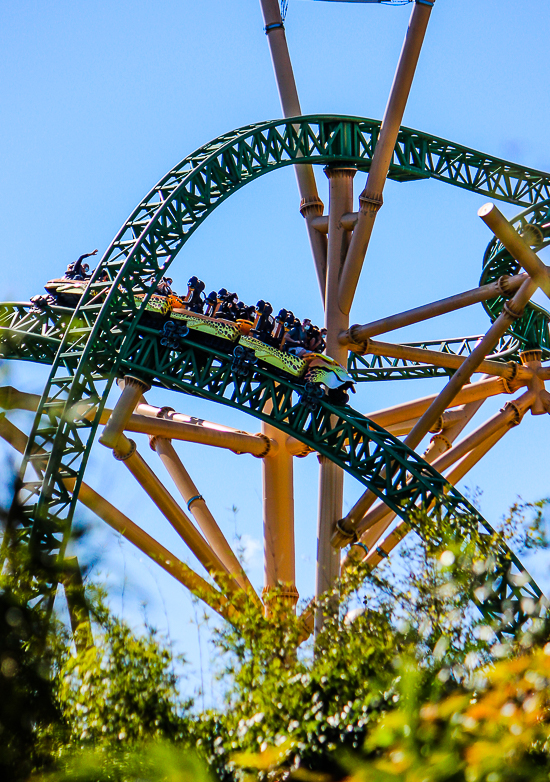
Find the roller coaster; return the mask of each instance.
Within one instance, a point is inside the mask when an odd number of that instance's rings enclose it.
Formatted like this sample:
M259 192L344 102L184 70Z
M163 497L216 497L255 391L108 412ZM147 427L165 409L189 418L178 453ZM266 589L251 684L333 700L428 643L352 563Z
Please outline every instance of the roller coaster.
M2 413L0 435L22 454L20 499L23 513L21 536L35 552L63 568L75 508L80 501L229 621L245 599L262 601L268 614L273 592L294 612L297 599L294 556L293 459L316 452L321 464L316 598L336 583L340 572L363 560L374 569L413 528L418 509L465 538L473 527L492 537L492 527L454 486L529 410L534 416L550 413L550 396L543 386L550 373L549 313L530 300L538 288L550 296L550 275L536 253L550 243L550 174L521 166L400 125L433 5L425 0L413 3L411 19L383 121L347 116L301 114L278 1L260 0L285 119L249 125L220 136L184 158L139 203L106 250L92 275L73 285L73 299L58 294L35 301L0 303L2 358L46 364L51 371L41 397L6 387L0 391L3 410L26 409L36 414L30 434L23 433ZM285 166L295 166L304 217L325 308L326 350L312 361L286 353L251 333L259 321L219 319L191 310L193 291L175 301L158 293L164 277L187 241L217 207L246 184ZM484 255L479 287L368 324L349 326L349 312L387 178L404 183L429 178L523 209L510 223L491 202L479 214L495 234ZM263 461L265 581L262 596L257 595L172 444L181 439L253 455ZM100 441L129 470L206 570L203 576L178 559L83 481L97 432ZM471 598L503 634L513 635L547 613L547 600L503 538L497 538L492 566L485 568L483 589ZM374 337L481 302L492 324L485 335L412 343L380 342ZM425 378L447 378L442 392L364 415L330 388L348 390L353 383ZM153 386L240 410L261 423L261 434L242 432L147 403L144 395ZM126 434L146 434L184 499L178 503ZM501 394L509 397L501 411L458 440L485 400ZM343 473L362 485L364 493L346 516L342 510ZM327 215L317 193L313 167L325 166L331 196ZM323 626L322 610L306 609L303 614L304 636ZM357 211L353 209L353 179L359 173L368 173ZM37 596L51 607L60 579L53 579ZM105 408L113 383L119 383L121 395L112 410ZM417 449L429 432L434 435L422 455Z

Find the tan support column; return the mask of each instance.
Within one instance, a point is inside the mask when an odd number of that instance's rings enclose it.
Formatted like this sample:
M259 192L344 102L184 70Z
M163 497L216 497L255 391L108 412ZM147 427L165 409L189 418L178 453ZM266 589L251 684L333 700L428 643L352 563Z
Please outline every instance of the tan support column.
M524 309L537 287L534 281L528 276L510 302L506 303L501 313L473 351L457 370L443 389L423 414L404 441L410 448L415 449L436 421L452 403L457 395L486 357L493 349L512 323L523 314ZM353 533L358 523L377 499L372 491L367 491L357 501L340 525L340 529L333 538L333 545L344 546L349 540L348 536Z
M124 379L124 386L121 395L112 412L99 438L99 442L109 448L114 449L117 445L118 441L128 422L136 406L140 403L142 395L150 386L140 379L132 376L127 375Z
M435 394L386 409L369 413L366 417L385 428L391 425L419 418L439 395ZM493 378L466 385L455 398L449 407L455 407L477 401L482 401L486 398L504 393L511 393L511 387L503 378ZM527 381L521 380L518 386L527 385ZM514 389L517 385L513 383Z
M242 431L221 430L175 420L172 413L168 411L161 417L153 417L146 415L133 414L129 418L125 428L125 432L134 432L147 434L154 437L192 442L231 450L238 454L249 453L259 458L263 457L269 450L270 442L264 437L260 435L255 435Z
M436 419L445 411L457 394L468 381L473 373L477 370L484 359L493 349L512 323L523 314L523 310L538 286L528 277L523 283L510 302L505 304L503 310L486 334L470 355L452 377L439 395L430 406L405 440L405 444L414 449L420 442Z
M201 563L223 588L233 592L239 592L240 588L230 575L227 569L178 504L159 479L137 451L134 442L121 435L118 442L118 446L114 453L115 458L123 462L155 504Z
M65 593L73 637L77 651L81 652L88 648L93 646L93 637L81 570L77 557L64 557L61 578Z
M151 448L156 451L186 503L189 511L193 516L213 550L227 569L244 590L251 595L255 594L253 588L245 574L241 565L211 513L205 501L178 456L172 444L169 440L159 437L154 437L150 439Z
M204 579L182 562L104 498L92 489L83 483L80 488L78 499L88 508L155 562L194 594L223 616L230 619L236 615L236 609L228 602L227 598ZM74 485L74 480L64 482L70 491Z
M351 236L341 223L341 217L350 211L353 203L353 180L357 170L350 167L329 166L325 170L329 183L330 202L327 265L327 283L325 301L325 326L327 330L327 354L345 366L347 361L347 348L339 343L338 334L349 326L349 316L341 311L338 302L338 288L340 275ZM339 556L330 543L337 521L341 518L343 505L343 471L324 456L319 456L320 470L316 593L316 598L332 587L339 574ZM322 613L318 611L316 617L316 628L318 632L322 626L323 620Z
M260 0L266 32L283 114L285 118L300 116L302 113L278 0ZM319 198L312 166L303 164L294 167L301 199L300 210L305 220L321 293L323 299L325 294L326 264L326 238L314 228L313 221L323 214L323 203Z
M360 205L357 224L354 231L340 281L339 292L339 300L342 311L349 313L372 232L377 213L382 204L382 194L417 64L432 8L432 2L420 2L416 1L414 5L405 39L389 97L365 188L359 199Z
M455 412L460 414L459 419L433 436L428 448L422 456L430 465L442 454L451 448L454 441L477 412L485 400L481 400L470 402L464 405ZM390 525L397 514L381 502L367 513L362 521L363 527L366 531L361 535L360 542L370 552ZM367 553L362 547L352 547L341 567L348 567L353 562L366 559ZM480 382L484 383L485 378Z
M515 259L519 262L533 280L544 292L550 299L550 277L549 270L527 243L519 234L494 204L489 203L478 209L478 214Z
M369 338L359 347L353 346L349 347L352 352L358 352L362 355L368 354L391 357L419 363L423 363L450 369L458 369L466 361L466 357L440 351L436 351L399 344L375 341ZM512 362L505 364L501 362L487 359L478 364L477 371L492 375L500 376L510 380L514 379L519 376L523 378L529 378L531 373ZM355 333L353 326L350 332Z
M372 337L424 321L474 304L501 296L511 296L520 286L525 279L525 274L519 274L512 277L504 276L495 281L471 290L397 314L363 325L355 325L347 332L340 335L341 344L362 343Z
M342 516L344 475L342 469L323 456L319 456L320 468L319 496L318 536L317 545L316 598L320 597L323 593L332 588L340 573L340 551L331 545L331 539L337 523ZM315 615L315 630L317 634L322 628L323 624L323 614L319 609Z
M285 447L287 435L269 424L262 422L262 433L277 444L262 461L264 544L264 589L262 595L269 610L270 593L273 588L282 588L282 597L290 610L294 610L298 597L295 581L294 499L293 494L293 457Z

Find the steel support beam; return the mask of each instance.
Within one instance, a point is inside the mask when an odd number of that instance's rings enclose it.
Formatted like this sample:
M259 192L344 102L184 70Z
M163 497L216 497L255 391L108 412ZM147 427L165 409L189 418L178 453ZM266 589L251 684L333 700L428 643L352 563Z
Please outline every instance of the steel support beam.
M234 592L240 592L241 588L230 575L227 569L205 540L196 529L191 521L149 466L140 455L132 441L121 435L118 440L117 448L114 452L115 457L125 465L193 553L213 578L219 582L222 588Z
M81 483L78 500L165 570L190 591L227 619L231 619L237 612L223 594L219 593L206 581L149 535L114 506L85 483ZM28 437L6 418L0 416L0 436L20 453L24 454ZM75 479L66 479L64 482L67 489L72 492L75 484ZM91 638L91 627L86 632ZM44 462L48 455L43 451Z
M174 421L167 412L167 417L159 418L136 414L130 415L124 431L146 434L150 436L191 442L228 449L238 454L251 454L259 458L266 456L271 447L271 441L263 435L256 435L243 432L221 430L175 420Z
M511 300L504 307L501 313L477 346L457 370L441 392L421 418L407 437L404 443L413 449L417 447L436 419L442 414L465 384L469 381L472 374L477 371L487 355L491 352L512 323L521 316L526 305L538 286L528 277L522 284Z
M232 606L224 595L219 592L210 584L149 535L114 506L87 485L83 483L80 488L78 500L155 562L191 592L224 617L230 619L236 615L236 609Z
M367 415L368 419L386 428L391 425L412 420L421 416L439 395L435 394L379 411L375 411ZM455 407L472 402L481 401L487 398L503 393L511 393L512 389L504 379L500 378L483 379L479 382L466 384L448 407ZM526 385L527 381L521 381L520 385ZM515 382L512 387L516 388Z
M463 456L457 463L445 476L449 483L454 485L460 481L496 444L515 424L506 423L481 442L471 451Z
M286 448L286 434L262 421L262 433L268 438L276 442L278 447L271 450L262 462L263 513L264 535L264 584L263 597L268 613L273 590L277 590L278 596L290 610L294 610L299 596L295 582L294 498L293 489L293 457Z
M525 278L525 274L520 274L510 277L504 277L494 282L409 310L363 325L355 325L340 335L341 344L360 344L372 337L386 333L461 309L481 302L490 300L502 295L509 296L516 292Z
M111 449L116 448L119 439L125 429L130 418L134 410L141 400L143 394L149 387L146 383L138 378L127 376L124 379L124 386L118 401L109 418L99 438L100 443Z
M256 597L254 590L247 577L241 565L211 513L205 501L178 456L170 440L155 436L151 441L151 447L156 451L185 502L188 510L193 516L209 544L232 576L249 595Z
M299 116L302 112L292 66L278 0L260 0L264 23L283 114L285 118ZM324 206L319 197L312 165L295 165L295 170L301 202L300 211L306 222L308 235L322 298L325 298L326 262L327 247L326 238L314 228L313 221L323 214Z
M451 404L466 383L498 342L513 321L520 317L527 303L536 289L536 284L528 277L522 284L510 302L506 304L502 312L476 347L456 371L444 388L430 404L404 441L412 449L416 448L435 422ZM340 524L340 530L333 536L332 543L336 546L344 546L355 533L356 526L376 500L376 495L368 489L359 499Z
M432 4L415 2L383 119L364 191L359 198L360 206L357 223L354 230L339 284L339 304L343 312L349 313L369 243L377 213L382 204L382 195L392 158L399 131L432 8Z
M478 214L481 218L506 248L513 258L519 262L536 284L550 299L550 275L549 270L527 243L502 214L495 204L489 203L478 209Z
M349 316L341 310L338 301L338 290L340 275L349 245L350 236L341 223L341 216L351 211L353 200L353 180L357 170L347 167L326 167L325 172L329 180L329 222L327 264L327 282L325 300L325 326L327 330L327 343L326 354L345 366L347 358L347 349L338 342L338 334L349 326ZM318 530L317 546L316 599L333 586L339 575L339 555L333 549L330 542L338 519L341 518L343 506L343 473L341 469L324 456L320 456ZM315 620L317 633L321 628L323 623L323 613L318 609Z
M431 439L430 444L422 457L429 463L433 463L438 456L451 448L452 444L465 427L479 410L485 399L481 399L463 405L454 412L460 414L459 418L446 426ZM366 531L359 540L367 550L354 546L350 551L350 555L355 561L367 558L367 552L371 552L390 525L397 514L381 502L367 513L363 520ZM443 415L444 422L448 412Z
M357 352L390 357L452 369L459 369L469 357L460 356L448 353L392 343L380 342L368 338L360 345L350 345L349 349L353 352ZM476 371L511 379L526 377L530 377L531 373L522 367L518 369L516 364L489 360L483 360L478 364Z

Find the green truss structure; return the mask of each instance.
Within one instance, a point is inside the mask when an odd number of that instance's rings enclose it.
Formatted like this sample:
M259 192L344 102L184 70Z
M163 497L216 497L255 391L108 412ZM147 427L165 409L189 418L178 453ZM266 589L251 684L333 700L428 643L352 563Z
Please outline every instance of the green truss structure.
M79 488L107 395L115 378L130 373L154 384L236 407L290 434L342 467L405 519L421 505L439 520L449 519L463 537L476 525L487 535L493 531L473 507L428 464L395 437L349 407L336 407L323 400L313 412L300 402L300 389L288 380L255 366L245 378L232 370L231 357L186 339L178 350L161 347L157 332L140 324L140 317L154 288L190 236L219 204L247 183L275 169L294 164L346 164L368 171L381 123L368 119L332 116L308 116L251 125L221 136L183 160L152 189L125 223L102 258L76 310L49 306L39 310L22 303L0 305L0 328L4 356L49 364L52 368L37 411L21 469L21 497L26 522L22 533L43 557L63 558ZM431 177L490 197L534 209L550 197L550 175L517 165L402 127L395 150L389 178L402 182ZM503 541L499 544L496 568L487 574L482 613L501 621L504 632L514 633L532 618L533 601L542 613L547 605L538 587ZM350 366L357 379L367 380L446 375L449 371L386 358L352 357ZM530 311L500 346L496 358L509 361L534 335L539 337L538 346L547 354L547 315L536 309L537 330ZM421 344L467 356L477 337ZM513 273L512 259L488 253L483 275ZM31 478L29 468L38 457L42 479ZM77 480L74 492L69 494L62 482L69 477ZM56 584L42 598L52 601ZM43 455L35 456L39 448L48 455L45 469ZM544 212L533 211L532 224ZM134 296L145 293L140 307Z

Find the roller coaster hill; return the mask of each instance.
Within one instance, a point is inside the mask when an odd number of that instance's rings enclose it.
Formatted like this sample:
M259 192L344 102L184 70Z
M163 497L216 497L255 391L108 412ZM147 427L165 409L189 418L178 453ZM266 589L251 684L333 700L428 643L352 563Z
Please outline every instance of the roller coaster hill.
M415 0L383 120L328 114L302 115L278 0L260 0L284 119L258 122L226 133L192 152L160 179L129 216L90 275L82 256L63 277L46 283L47 296L0 305L0 331L5 359L31 361L49 367L49 377L40 396L7 387L0 390L2 408L32 411L34 418L28 434L18 429L5 413L0 418L0 435L23 455L20 472L21 540L63 570L77 502L84 505L224 618L233 620L248 599L262 606L268 618L275 598L289 612L295 612L299 594L296 586L294 460L315 454L320 462L315 598L299 615L304 637L322 630L326 614L319 601L344 573L362 563L372 571L412 532L423 534L420 513L442 534L451 531L459 547L474 539L490 543L490 554L480 550L476 587L470 598L499 637L514 637L530 628L546 628L549 602L505 540L456 487L528 413L540 418L550 413L549 313L531 299L538 290L550 298L550 272L538 253L550 244L550 175L401 125L434 2ZM185 257L184 246L220 204L254 180L289 165L295 169L303 217L325 314L322 330L282 308L276 316L266 299L248 307L226 288L205 296L203 281L191 276L186 296L174 294L168 269ZM367 323L351 325L350 312L387 180L405 183L431 179L493 200L477 212L491 233L477 287ZM257 593L185 465L175 446L183 440L254 457L261 461L264 562L264 589ZM204 573L183 562L84 480L96 434L179 536ZM481 303L490 322L484 334L418 342L378 341L377 337L476 305ZM440 392L365 413L351 407L347 394L356 383L412 381L425 378L444 379ZM204 400L215 411L230 408L261 424L261 432L245 431L148 403L146 394L153 388L178 393L177 400ZM479 423L473 422L486 400L504 398L500 411ZM72 612L77 642L91 642L86 616ZM61 579L54 578L35 595L51 609ZM328 210L319 197L314 169L322 165L328 180ZM360 497L344 512L344 476L360 487ZM143 458L131 432L153 449L160 474ZM507 220L492 201L502 201L521 210L513 220ZM367 175L356 203L353 181ZM166 485L166 473L182 499L176 499ZM106 408L111 389L117 393L113 409Z

